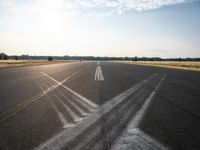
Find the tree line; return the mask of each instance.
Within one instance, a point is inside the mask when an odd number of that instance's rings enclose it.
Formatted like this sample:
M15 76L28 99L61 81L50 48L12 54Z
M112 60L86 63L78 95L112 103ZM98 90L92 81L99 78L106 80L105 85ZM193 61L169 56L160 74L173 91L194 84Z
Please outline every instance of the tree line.
M138 56L130 57L106 57L88 56L67 56L69 55L63 56L40 56L22 55L8 55L4 53L0 53L0 60L9 60L7 59L14 60L50 60L48 61L57 60L109 60L117 60L134 61L200 61L200 58L189 58L191 57L183 58L169 58L151 57L136 57Z

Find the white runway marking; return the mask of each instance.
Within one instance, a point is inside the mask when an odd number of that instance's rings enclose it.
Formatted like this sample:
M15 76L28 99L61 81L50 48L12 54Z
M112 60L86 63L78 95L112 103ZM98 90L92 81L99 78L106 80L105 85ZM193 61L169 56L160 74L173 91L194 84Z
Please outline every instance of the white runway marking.
M100 64L99 60L97 63L98 67Z
M120 149L128 150L132 148L134 149L134 146L139 146L143 149L149 149L154 146L155 150L164 150L168 149L166 148L159 143L153 139L144 134L141 133L143 132L137 132L135 131L139 131L138 127L148 108L151 102L164 79L165 79L166 75L164 75L161 79L160 81L155 88L148 97L145 101L141 108L139 109L133 119L133 120L130 121L127 128L117 140L113 146L112 146L111 150L122 150ZM141 139L143 139L142 143L141 141L140 143ZM140 141L138 141L139 139ZM141 136L138 136L139 135Z
M168 150L168 148L164 146L155 139L149 135L145 133L138 128L135 128L128 133L128 137L126 136L121 137L121 141L120 141L112 146L110 150L131 150L135 149L146 150Z
M70 78L72 77L70 76L66 78L60 82L56 80L50 76L43 72L41 72L42 74L54 81L59 85L61 85L65 82Z
M67 98L67 102L69 102L81 115L82 116L87 116L88 114L80 107L76 104L75 104L73 100L71 100L67 97L61 92L60 93L66 100Z
M46 95L50 92L52 91L61 85L66 81L70 79L71 77L77 73L77 72L72 75L63 80L64 81L59 82L52 86L46 89L34 96L27 100L25 100L13 107L7 111L0 114L0 122L2 122L8 118L16 114L27 107L29 105L40 99L42 97ZM44 72L43 74L45 75Z
M63 126L63 128L68 128L73 126L73 124L69 123L64 116L59 110L54 103L55 102L51 102L50 100L50 102L57 114Z
M92 112L96 109L94 108L89 105L87 104L89 103L86 103L80 99L73 95L70 96L72 96L74 101L75 101L85 108L90 112ZM96 108L97 108L97 107L96 106Z
M77 136L84 130L88 128L93 124L98 121L101 117L109 112L119 104L123 101L129 96L143 87L143 84L147 82L156 76L156 74L152 75L146 79L138 83L132 87L123 92L117 96L108 101L99 108L93 113L82 121L80 124L66 131L62 131L56 135L54 137L43 143L37 147L34 148L34 150L54 149L60 149L65 146L65 144L73 139Z
M94 79L96 81L104 81L104 77L102 71L101 66L97 66Z
M160 81L152 92L146 100L142 107L140 109L137 113L136 115L130 124L129 128L134 128L138 127L142 119L142 118L146 112L152 100L156 94L157 91L164 80L166 76L165 74L161 79Z
M84 97L76 92L62 84L65 82L60 82L56 80L50 76L42 72L44 75L57 83L66 89L75 96L83 101L93 108L98 108L98 105Z
M61 100L59 100L59 101L66 110L73 120L75 122L81 121L83 119L80 117L75 113L73 111L70 107Z
M80 116L85 116L89 115L85 112L83 111L85 110L83 110L77 105L72 101L69 101L74 108L82 115Z
M98 105L84 97L76 92L69 88L64 85L61 85L75 96L84 102L88 104L86 105L88 105L93 108L95 109L98 108Z

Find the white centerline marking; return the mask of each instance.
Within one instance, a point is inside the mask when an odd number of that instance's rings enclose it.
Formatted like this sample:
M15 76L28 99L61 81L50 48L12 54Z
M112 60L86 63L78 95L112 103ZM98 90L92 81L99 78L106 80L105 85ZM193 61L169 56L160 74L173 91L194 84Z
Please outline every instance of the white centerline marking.
M94 79L96 81L104 81L104 77L102 71L101 66L97 66Z

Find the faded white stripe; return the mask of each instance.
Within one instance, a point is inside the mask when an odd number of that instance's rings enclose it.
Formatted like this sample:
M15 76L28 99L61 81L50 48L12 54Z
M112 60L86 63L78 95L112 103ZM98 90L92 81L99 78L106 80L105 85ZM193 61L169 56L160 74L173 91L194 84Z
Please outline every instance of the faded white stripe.
M58 118L59 118L62 124L63 128L68 128L73 126L73 124L68 122L64 116L59 110L54 103L55 102L52 102L49 100L54 109L57 114Z
M140 89L143 85L143 84L147 82L154 77L155 77L156 74L153 75L144 80L139 83L138 83L129 89L123 92L117 96L108 101L98 109L94 113L89 116L78 125L66 131L62 131L56 135L52 138L38 146L39 147L34 148L34 150L54 149L60 149L68 142L72 139L76 137L84 130L88 128L93 124L98 121L101 117L101 116L106 114L123 101L129 96Z
M76 122L83 120L82 119L81 117L80 117L75 113L73 111L70 107L61 100L58 101L63 105L63 106L69 114L75 123Z
M160 81L152 92L149 96L145 101L145 103L143 105L137 113L133 120L131 122L128 128L134 128L138 127L142 119L142 118L146 112L152 100L156 94L157 91L164 80L166 76L165 74L161 79Z
M145 114L151 102L164 79L165 79L166 75L164 75L159 82L155 88L150 94L142 106L137 112L135 116L128 125L127 129L123 132L121 136L116 140L114 145L112 146L111 150L120 150L122 149L127 150L132 147L133 149L133 144L136 143L135 146L140 146L142 150L143 149L151 149L151 147L154 147L155 150L164 150L168 149L166 148L159 143L153 139L144 134L142 134L141 130L139 133L138 131L140 130L137 130L141 121ZM143 139L141 138L146 139L142 142L138 141L139 138ZM140 136L137 135L140 134ZM144 145L145 144L147 145Z
M48 75L44 73L43 74L57 83L66 89L74 95L86 103L93 108L98 108L98 105L84 97L76 92L62 84L65 82L60 82L56 80Z
M71 95L73 99L74 100L78 103L85 108L90 112L92 112L97 108L94 108L89 105L80 99L73 95Z
M67 102L71 104L81 115L81 116L85 116L88 114L83 110L81 109L83 108L81 108L76 104L72 101L74 100L71 100L61 92L60 93L66 100L67 98Z

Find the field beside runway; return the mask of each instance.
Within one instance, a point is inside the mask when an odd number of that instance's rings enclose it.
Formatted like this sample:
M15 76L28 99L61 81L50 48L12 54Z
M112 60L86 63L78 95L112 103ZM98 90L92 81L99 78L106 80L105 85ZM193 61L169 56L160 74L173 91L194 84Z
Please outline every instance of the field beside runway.
M131 64L143 65L152 66L161 67L172 68L186 70L196 71L200 71L200 62L186 61L182 62L176 61L119 61L119 62Z
M8 68L19 67L28 66L43 65L53 64L62 63L71 62L75 60L55 60L51 61L45 60L0 60L0 69L3 68Z

